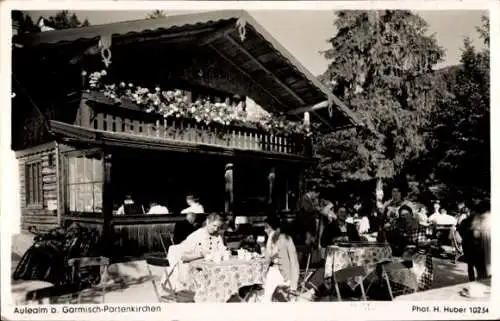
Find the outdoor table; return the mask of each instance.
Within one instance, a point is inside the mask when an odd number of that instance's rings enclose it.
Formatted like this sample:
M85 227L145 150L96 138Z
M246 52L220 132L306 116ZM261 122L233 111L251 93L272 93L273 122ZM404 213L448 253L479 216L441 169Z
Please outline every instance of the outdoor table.
M440 301L489 301L490 297L491 285L491 280L485 281L464 283L425 291L419 292L412 294L404 295L396 297L395 300L404 301L429 301L433 300ZM480 288L484 288L486 292L484 297L479 298L463 296L461 293L463 289L471 285L473 286L477 286Z
M406 294L406 289L413 291L425 290L429 289L432 284L433 278L433 270L432 257L428 252L420 253L417 252L411 257L405 259L398 257L394 257L390 260L395 263L400 263L411 260L411 267L395 270L387 273L393 288L393 292L395 295L402 294Z
M334 273L346 268L356 266L364 266L367 270L367 275L374 271L376 268L377 264L390 260L392 256L392 252L391 247L387 244L374 243L368 242L364 243L356 243L346 243L328 246L326 251L325 268L325 278L332 278ZM353 290L365 279L359 278L346 282Z
M26 299L28 293L34 291L49 288L54 286L52 283L44 281L32 280L23 280L19 281L14 281L11 286L12 299L14 304L24 304L28 303ZM41 299L42 303L49 303L49 298Z
M189 263L189 274L191 281L191 290L195 292L195 302L207 302L222 303L227 302L232 295L238 292L241 287L257 284L263 284L265 275L268 267L268 261L263 258L257 258L250 260L243 260L236 258L231 259L217 263L210 261L196 261Z

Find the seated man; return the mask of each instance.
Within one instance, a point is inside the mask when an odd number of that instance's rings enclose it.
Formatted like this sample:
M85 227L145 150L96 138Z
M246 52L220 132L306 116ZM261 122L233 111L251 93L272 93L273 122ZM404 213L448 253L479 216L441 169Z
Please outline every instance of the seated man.
M147 214L158 214L160 215L165 214L169 214L167 207L161 205L154 201L153 200L150 204L150 206L149 210Z
M119 208L116 214L117 215L134 215L143 214L145 213L144 209L142 205L136 203L133 199L131 194L127 194L123 203Z
M335 220L333 219L327 223L322 233L320 242L322 247L327 247L328 245L332 245L337 242L361 241L360 236L356 227L355 224L347 222L347 211L345 207L339 207L337 214L337 219Z
M196 214L192 213L188 213L187 215L186 213L186 219L180 222L176 223L174 229L173 233L173 237L175 244L179 244L182 242L190 235L199 228L199 227L196 221Z
M445 208L440 208L439 212L433 214L429 217L429 221L431 224L445 226L449 225L450 226L456 226L457 222L456 218L452 216L447 214L447 212Z

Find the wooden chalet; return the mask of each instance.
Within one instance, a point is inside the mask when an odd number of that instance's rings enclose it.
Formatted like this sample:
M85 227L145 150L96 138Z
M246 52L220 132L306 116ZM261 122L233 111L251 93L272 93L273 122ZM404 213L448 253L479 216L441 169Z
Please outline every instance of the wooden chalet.
M13 40L13 68L12 85L16 95L12 102L12 148L16 153L20 168L22 227L36 226L40 229L53 228L69 220L100 229L108 243L114 245L132 242L144 252L158 248L157 233L171 228L172 223L183 219L179 212L185 205L185 196L190 193L198 194L206 212L227 212L257 218L271 208L280 212L293 213L300 194L303 171L314 162L307 137L297 134L287 135L244 126L200 123L188 118L168 118L142 110L130 101L115 102L98 91L86 91L82 74L104 69L115 79L145 86L179 89L190 99L202 96L229 100L249 97L268 112L286 114L290 120L301 121L305 114L328 131L357 125L351 112L245 11L220 11L141 20L15 36ZM132 193L136 201L145 205L153 199L167 206L171 215L138 215L116 216L116 211L126 193ZM232 204L227 205L227 164L232 164ZM270 176L274 182L269 192ZM108 60L109 66L104 66L103 58Z

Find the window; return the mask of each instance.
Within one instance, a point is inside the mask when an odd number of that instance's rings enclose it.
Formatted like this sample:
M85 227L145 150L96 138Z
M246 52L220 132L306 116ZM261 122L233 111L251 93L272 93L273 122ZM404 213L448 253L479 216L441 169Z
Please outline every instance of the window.
M43 194L42 165L42 161L41 160L33 162L25 164L25 180L26 206L43 206Z
M100 155L81 155L79 156L72 156L68 157L68 166L67 197L69 209L70 212L80 212L95 213L102 212L102 188L103 184L102 177L103 163Z

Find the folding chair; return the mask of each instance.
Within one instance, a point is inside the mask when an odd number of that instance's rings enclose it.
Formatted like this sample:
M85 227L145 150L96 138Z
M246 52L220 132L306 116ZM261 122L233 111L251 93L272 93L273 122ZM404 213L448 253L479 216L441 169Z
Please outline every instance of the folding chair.
M77 301L79 303L81 303L81 298L84 293L91 291L100 290L102 297L102 303L105 303L106 285L108 274L108 267L110 263L108 258L104 257L82 257L78 258L73 258L68 261L68 266L72 268L72 284L79 283L81 280L81 268L95 267L100 266L100 276L99 283L94 285L88 289L79 289Z
M406 266L401 262L392 262L384 264L381 265L382 269L382 277L385 281L387 286L389 296L390 296L391 301L394 300L394 297L392 289L390 282L389 275L391 272L395 272L403 270L408 270L408 267ZM418 289L418 284L415 284L413 288L413 293L416 293Z
M170 279L174 273L179 264L177 263L171 266L168 259L164 258L149 256L146 260L148 272L151 279L158 302L178 302L176 303L185 302L194 302L193 297L190 293L176 292L174 287L172 284ZM161 283L158 277L153 275L151 270L151 266L160 267L165 269L166 275L166 281L159 285L163 290L165 294L161 295L159 289L158 283Z
M172 233L168 232L164 232L166 233L160 233L159 235L160 241L164 251L165 255L166 258L168 254L168 249L170 245L175 245L175 244Z
M334 272L333 275L333 281L337 295L338 301L342 301L341 293L340 292L339 283L343 283L348 281L349 279L357 277L364 277L368 274L364 266L353 266ZM360 286L361 290L362 298L365 302L367 299L366 293L363 282L360 282Z

